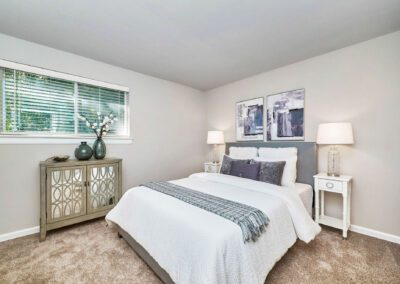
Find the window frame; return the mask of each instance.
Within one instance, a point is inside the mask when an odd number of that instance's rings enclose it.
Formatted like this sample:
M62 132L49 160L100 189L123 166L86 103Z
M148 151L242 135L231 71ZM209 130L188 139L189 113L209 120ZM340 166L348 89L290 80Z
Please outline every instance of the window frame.
M128 144L132 142L130 123L130 88L116 84L96 80L70 74L28 65L0 59L0 68L6 68L55 78L70 81L74 83L75 89L74 99L76 100L77 93L77 87L79 83L125 92L126 93L126 115L127 119L126 123L127 131L126 135L108 135L103 138L107 143L116 144ZM94 134L81 134L77 133L71 134L54 134L50 135L42 133L29 132L23 133L5 133L0 130L0 144L75 144L81 140L92 141L96 138ZM78 108L76 104L74 108Z

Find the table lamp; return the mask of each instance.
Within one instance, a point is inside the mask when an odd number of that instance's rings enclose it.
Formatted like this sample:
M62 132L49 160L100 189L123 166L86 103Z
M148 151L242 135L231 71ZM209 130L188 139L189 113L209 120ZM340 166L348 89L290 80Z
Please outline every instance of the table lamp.
M340 153L338 149L337 145L354 144L353 132L351 123L343 122L338 123L323 123L318 126L317 144L326 144L331 145L328 154L328 168L327 172L328 176L340 176Z
M213 163L218 163L218 156L217 145L224 144L224 133L221 131L208 131L207 140L207 144L211 144L214 146L213 153Z

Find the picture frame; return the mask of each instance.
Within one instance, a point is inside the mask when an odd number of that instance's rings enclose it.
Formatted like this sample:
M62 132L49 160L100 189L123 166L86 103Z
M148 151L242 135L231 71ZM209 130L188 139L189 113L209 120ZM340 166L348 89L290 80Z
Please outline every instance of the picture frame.
M292 140L301 141L305 139L304 119L305 95L305 89L302 88L269 95L266 98L266 141L294 141Z
M240 101L236 103L236 141L263 141L264 139L264 101L264 97L261 97L252 99Z

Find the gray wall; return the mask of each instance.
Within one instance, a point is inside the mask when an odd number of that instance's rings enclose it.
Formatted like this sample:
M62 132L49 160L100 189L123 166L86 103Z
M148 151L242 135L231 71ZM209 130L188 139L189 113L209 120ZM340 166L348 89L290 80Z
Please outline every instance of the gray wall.
M133 143L128 145L108 145L108 155L124 158L124 190L149 180L173 179L183 177L202 169L202 162L207 158L206 132L209 128L225 130L226 141L235 141L234 112L235 101L257 97L297 88L306 88L306 141L315 141L317 126L320 122L335 121L350 121L354 126L356 145L342 147L342 172L354 175L354 189L352 203L352 223L358 225L400 236L400 184L398 180L400 153L399 109L400 101L400 32L398 32L252 77L203 93L194 89L81 57L0 34L0 58L128 86L131 90L131 132L134 138ZM0 234L38 225L39 211L38 162L52 155L64 153L72 155L75 145L0 145ZM340 199L328 195L327 212L337 216L341 211ZM319 170L325 171L327 147L319 147Z
M0 34L0 58L17 62L122 85L129 87L131 91L130 103L131 117L131 132L134 139L133 144L123 145L107 145L108 155L123 158L123 184L124 190L146 181L182 178L194 172L199 172L205 159L206 147L206 138L205 97L203 93L191 88L102 63L50 48ZM0 234L6 233L39 225L39 179L38 162L56 154L68 154L73 156L75 145L0 145Z
M399 179L400 165L400 32L394 33L281 68L226 85L207 92L207 111L208 127L224 130L227 141L235 141L234 111L235 102L249 98L254 98L298 88L306 88L305 109L305 127L306 141L315 141L318 124L323 122L348 121L353 124L356 144L342 147L342 172L354 176L354 188L351 205L352 209L351 218L353 224L400 236L400 184ZM333 215L339 215L341 211L341 200L330 194L327 199L327 212ZM326 171L326 157L328 147L319 147L319 171Z

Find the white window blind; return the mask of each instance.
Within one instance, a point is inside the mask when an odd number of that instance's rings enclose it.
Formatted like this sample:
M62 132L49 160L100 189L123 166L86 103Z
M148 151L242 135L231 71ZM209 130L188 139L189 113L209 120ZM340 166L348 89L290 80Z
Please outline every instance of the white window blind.
M127 113L126 109L127 101L127 97L125 92L98 87L85 84L78 84L78 112L90 121L95 121L97 117L98 112L104 115L112 114L119 119L113 126L109 134L127 135L127 131L126 127L127 123ZM78 133L93 133L85 124L85 121L79 121ZM118 123L122 121L123 123Z
M21 134L47 137L52 136L93 136L92 132L79 118L80 114L93 122L97 119L99 112L103 115L112 114L119 119L113 126L108 135L116 137L125 137L129 136L128 125L128 92L57 78L9 68L0 68L0 79L1 83L0 92L0 135L16 135Z

